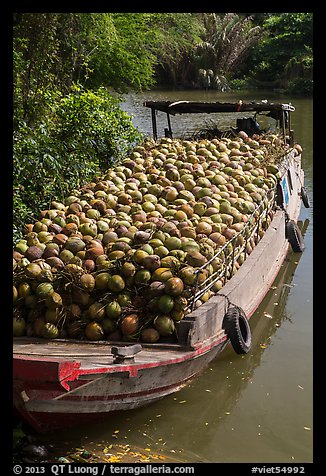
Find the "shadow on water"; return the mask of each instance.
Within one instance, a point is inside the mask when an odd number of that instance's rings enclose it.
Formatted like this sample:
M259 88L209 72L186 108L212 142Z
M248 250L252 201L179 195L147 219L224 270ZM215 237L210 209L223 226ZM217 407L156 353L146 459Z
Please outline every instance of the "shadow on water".
M106 451L116 456L125 462L139 461L162 462L212 462L212 456L205 456L207 442L213 441L217 430L221 428L252 380L255 372L259 367L272 339L284 322L290 320L286 308L289 293L293 286L292 280L302 254L294 253L290 250L275 281L259 307L250 319L250 325L252 333L252 348L248 355L237 355L230 346L199 375L180 391L144 408L114 414L97 424L89 426L81 426L70 430L53 432L42 437L42 441L53 445L53 454L61 456L70 452L77 447L81 447L94 454L101 460ZM303 236L309 224L307 219L300 223ZM132 453L137 455L138 459L129 459Z

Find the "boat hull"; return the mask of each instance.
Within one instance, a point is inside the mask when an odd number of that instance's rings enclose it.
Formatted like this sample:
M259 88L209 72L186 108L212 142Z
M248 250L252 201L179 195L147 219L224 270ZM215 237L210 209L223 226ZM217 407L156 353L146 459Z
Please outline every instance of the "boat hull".
M204 347L191 351L178 352L171 358L165 359L166 350L156 351L156 361L135 364L128 369L122 366L115 371L114 366L95 369L96 371L80 368L78 378L71 383L71 393L62 393L63 389L58 382L45 382L48 368L53 367L53 361L44 367L44 377L43 382L33 384L33 389L27 390L26 382L16 380L14 386L14 405L20 416L39 432L43 432L75 425L98 420L113 412L136 409L152 403L172 393L176 392L189 383L191 379L206 367L224 348L228 341L226 335L221 333L220 337ZM28 368L28 361L24 361L24 367Z
M198 374L223 351L229 340L223 328L223 321L228 301L241 307L249 319L265 296L276 277L288 252L289 244L286 235L286 223L288 219L298 221L301 205L300 192L303 182L300 156L291 156L283 179L283 185L286 189L286 203L279 206L268 229L243 264L217 295L184 318L177 326L178 343L142 344L141 352L122 361L115 360L112 351L112 342L59 341L30 338L18 338L14 340L14 407L21 417L37 431L42 432L98 420L113 412L136 409L152 403L179 390ZM291 171L291 188L287 183ZM127 346L132 343L120 343L116 345Z

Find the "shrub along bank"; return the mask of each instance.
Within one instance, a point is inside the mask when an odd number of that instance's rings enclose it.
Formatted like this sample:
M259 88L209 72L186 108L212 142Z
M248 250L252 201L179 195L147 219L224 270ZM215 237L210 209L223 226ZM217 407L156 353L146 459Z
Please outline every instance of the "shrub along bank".
M32 127L21 120L14 133L13 180L14 195L13 200L13 223L14 241L21 235L23 224L33 219L40 209L48 207L53 199L62 200L72 188L80 187L127 154L130 148L141 140L141 134L133 125L130 116L120 109L119 100L111 95L103 88L92 91L75 86L72 92L64 97L49 98L48 105L50 113Z

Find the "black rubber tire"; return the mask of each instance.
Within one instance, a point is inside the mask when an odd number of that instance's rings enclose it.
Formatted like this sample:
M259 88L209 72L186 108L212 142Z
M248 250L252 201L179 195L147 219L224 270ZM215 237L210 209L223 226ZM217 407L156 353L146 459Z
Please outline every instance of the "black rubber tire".
M308 195L306 190L305 187L302 186L301 189L301 198L303 203L305 207L306 208L310 208L310 204Z
M294 220L289 220L286 224L286 236L292 248L293 252L301 252L304 250L305 244L304 246L304 241L300 230L297 224Z
M237 354L247 354L250 350L252 341L251 336L251 332L248 321L244 314L236 307L230 306L227 312L224 317L223 323L223 327L231 343L234 350Z

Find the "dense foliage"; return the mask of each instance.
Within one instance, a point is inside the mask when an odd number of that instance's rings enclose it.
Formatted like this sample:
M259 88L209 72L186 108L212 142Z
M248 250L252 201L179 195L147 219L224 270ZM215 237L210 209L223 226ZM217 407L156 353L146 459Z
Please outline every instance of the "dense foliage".
M46 115L35 127L28 126L25 122L21 122L14 132L14 155L13 159L14 173L14 238L18 237L24 223L33 221L38 210L49 208L52 199L62 199L74 188L78 188L90 181L103 170L111 164L127 154L128 150L141 139L141 135L132 124L130 117L120 109L118 100L109 95L104 88L92 91L88 91L75 87L71 93L61 97L52 102L48 98L51 114Z
M268 17L264 25L265 36L258 48L253 51L253 60L256 62L251 75L255 80L268 81L275 81L278 86L287 88L288 86L293 87L293 80L298 85L302 84L303 90L298 92L305 92L308 84L312 87L313 58L312 44L313 32L313 15L310 13L289 13Z
M286 88L292 92L311 93L313 60L312 39L312 13L306 13L34 13L14 13L13 18L13 85L14 131L14 235L18 237L23 223L54 198L62 199L67 190L81 185L122 155L142 137L134 127L131 120L120 108L114 92L125 92L129 89L141 90L159 86L226 89L233 85L240 87L259 85Z

